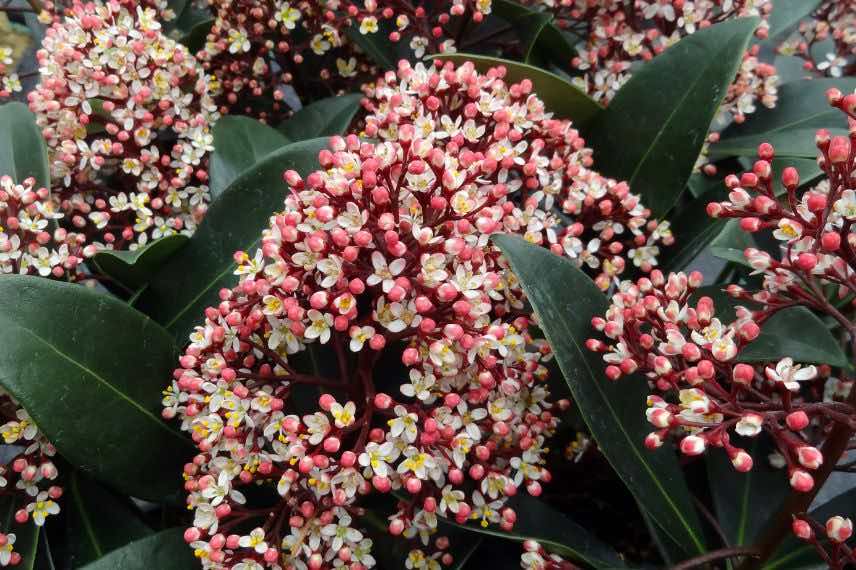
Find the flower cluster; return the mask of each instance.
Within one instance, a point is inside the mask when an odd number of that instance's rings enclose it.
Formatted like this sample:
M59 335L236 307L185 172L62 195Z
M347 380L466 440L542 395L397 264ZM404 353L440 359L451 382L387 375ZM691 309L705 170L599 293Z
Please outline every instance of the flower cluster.
M90 0L45 0L42 4L42 10L38 16L40 21L46 24L59 23L75 5L83 4ZM112 3L124 6L127 10L132 11L138 7L154 10L157 16L161 21L166 22L174 20L177 15L170 5L169 0L111 0Z
M577 567L564 559L558 555L549 553L537 542L532 540L526 540L523 544L524 553L521 556L520 565L523 570L576 570Z
M22 184L17 184L7 175L0 178L0 274L28 274L57 279L77 280L79 264L84 260L84 253L93 253L84 246L85 236L59 228L49 227L62 216L55 201L51 200L48 188L35 188L35 180L31 178L25 179Z
M846 438L854 411L853 381L843 369L841 378L830 378L832 366L800 366L787 356L778 362L751 364L739 361L741 353L759 335L761 325L778 312L799 305L830 317L850 343L856 342L855 328L847 306L854 290L854 235L851 226L856 217L853 169L856 152L850 137L833 137L821 130L816 139L820 154L818 161L827 178L798 197L799 172L787 167L780 178L787 196L778 197L771 162L775 149L763 143L751 172L726 177L729 201L709 203L708 211L711 216L739 218L741 228L750 233L768 229L781 243L781 260L752 247L744 251L749 265L764 277L761 290L751 294L735 284L728 287L729 296L758 308L736 307L736 317L730 322L716 315L712 298L693 294L701 282L701 274L664 276L654 271L649 279L623 283L604 318L596 318L593 324L612 341L589 340L589 348L604 353L607 377L614 380L638 370L646 375L657 392L648 399L647 418L658 430L649 435L645 443L656 448L670 432L679 434L681 452L697 456L710 445L724 448L738 471L751 470L753 461L749 454L731 444L729 431L750 438L766 431L775 443L795 489L806 492L815 487L811 473L827 460L816 446L836 436L835 426L842 426ZM835 89L828 91L829 102L856 120L856 95L845 96Z
M753 15L767 16L773 5L767 0L635 0L631 2L620 0L564 0L529 0L529 3L554 14L559 26L585 39L585 45L570 63L573 71L581 71L582 75L574 79L576 84L598 101L608 103L632 74L634 64L652 59L684 37L704 27L729 19ZM773 107L776 101L778 79L774 68L758 59L758 48L751 48L745 55L738 73L727 94L720 111L720 120L732 115L739 122L755 110L758 102L767 107ZM766 37L767 25L765 20L755 34L761 38Z
M20 92L22 88L18 74L9 68L14 64L13 51L12 47L0 46L0 99L10 97L13 93Z
M780 53L804 58L806 70L815 70L826 76L836 77L849 76L856 72L856 0L825 0L816 7L809 19L801 22L796 32L778 47ZM816 63L816 50L825 47L829 41L831 50L824 53L820 62Z
M458 0L421 5L399 0L344 2L325 0L208 0L216 16L205 47L197 56L213 77L213 83L224 111L229 109L266 118L279 116L288 109L282 103L285 85L294 85L301 100L308 101L346 90L355 90L360 84L376 76L376 68L348 34L366 35L383 34L394 42L406 44L419 60L427 53L451 52L456 50L452 32L472 22L479 23L491 9L490 0Z
M839 516L830 517L823 526L807 515L800 515L793 520L792 529L795 536L813 546L818 554L831 570L841 570L856 563L856 553L845 543L851 538L853 531L853 525L850 519ZM817 536L826 536L828 543L829 549L819 540Z
M20 526L31 520L36 526L44 526L47 516L59 514L60 508L56 502L62 495L64 489L52 483L57 479L58 471L52 460L56 450L45 438L25 410L5 391L0 391L0 418L4 422L0 427L0 434L3 438L4 462L0 467L0 489L4 495L11 496L14 510L14 522ZM23 556L15 550L16 534L8 532L15 529L5 529L0 534L0 566L15 566L21 562Z
M38 87L27 97L48 145L54 190L68 226L99 246L127 249L166 235L192 232L208 205L206 154L213 149L211 127L217 115L207 92L207 79L185 48L162 34L153 10L138 7L133 12L119 2L75 4L65 12L65 18L49 28L38 56L41 78Z
M648 219L650 214L626 183L606 178L592 169L592 153L570 121L554 119L527 80L512 85L502 81L506 68L498 67L479 74L469 62L455 68L452 63L412 66L402 60L397 73L389 72L366 90L364 134L388 141L421 140L460 158L461 165L483 164L482 170L469 175L463 170L450 173L463 188L452 196L451 206L460 212L476 212L487 204L478 199L482 187L490 188L502 209L492 230L518 234L559 254L563 253L593 274L598 285L604 290L624 271L628 260L646 273L656 265L660 246L674 242L667 224ZM408 174L413 183L430 190L440 183L434 168Z
M371 543L355 522L362 513L357 498L372 491L406 493L388 524L391 533L441 549L434 553L416 547L409 556L409 568L435 567L447 540L431 542L439 515L511 528L517 515L504 502L522 486L536 496L551 474L542 466L546 440L558 422L545 385L547 345L531 336L521 288L488 235L502 229L504 189L486 183L500 166L489 158L449 152L428 139L404 137L371 145L351 135L334 139L318 157L322 168L303 179L294 170L284 173L289 190L284 211L273 216L256 253L236 253L238 286L220 291L221 304L207 309L205 323L197 328L164 399L164 416L179 416L201 451L185 469L188 504L195 512L194 524L185 535L207 568L220 568L372 566ZM333 373L300 373L299 362L308 351L318 361L332 363ZM268 491L263 508L246 505L259 486ZM299 407L306 391L325 391L308 410ZM405 367L381 368L385 353Z

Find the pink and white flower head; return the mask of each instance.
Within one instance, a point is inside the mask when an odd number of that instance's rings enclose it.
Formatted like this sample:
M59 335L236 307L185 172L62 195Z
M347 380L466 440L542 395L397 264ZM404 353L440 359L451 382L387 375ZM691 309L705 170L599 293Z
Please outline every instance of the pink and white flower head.
M207 153L213 149L211 127L217 115L208 94L207 79L185 48L162 34L154 10L141 8L130 9L118 2L73 4L63 19L47 29L42 49L37 53L42 81L27 97L47 142L55 195L65 218L65 226L85 235L90 243L120 249L137 247L152 239L177 233L191 234L208 206Z
M527 0L527 3L553 13L560 28L573 28L579 35L581 23L585 45L570 63L572 70L583 73L573 80L583 90L598 101L608 103L631 76L634 65L652 59L683 38L711 24L729 19L760 15L765 18L756 33L759 38L766 38L768 27L766 16L774 6L769 0L711 0L690 2L681 0L639 0L632 2L609 0L588 1L580 0L557 2L553 0ZM760 105L772 108L776 103L778 78L774 67L759 60L757 46L748 50L720 109L720 119L732 118L741 122Z
M520 286L483 228L493 229L502 215L501 198L477 179L494 175L497 165L484 159L465 160L424 139L368 144L353 136L332 138L330 148L319 153L321 169L303 178L293 171L284 173L289 190L283 211L272 216L256 253L237 253L239 285L220 292L221 304L206 310L204 323L195 330L164 401L164 417L179 417L201 453L186 468L188 499L196 518L186 537L195 547L212 550L205 566L220 569L247 559L272 569L276 564L328 568L345 547L353 554L366 539L359 527L359 498L373 490L384 493L396 488L407 495L388 523L391 533L423 544L411 553L417 560L437 555L421 551L437 529L437 515L512 528L516 515L504 502L522 487L536 495L551 475L544 467L545 440L558 424L544 381L547 371L540 361L550 350L530 334ZM328 351L332 371L322 375L300 369L307 352ZM263 507L245 505L244 490L258 484L275 493ZM260 532L234 536L236 522L267 521L269 515L281 523L263 526ZM402 360L401 372L379 372L383 357ZM300 407L307 389L323 391L316 405ZM455 194L465 191L475 207L456 208ZM418 177L429 172L437 179L426 187Z
M282 0L208 0L215 13L215 21L204 48L196 55L213 77L214 88L223 111L232 110L266 119L281 117L289 108L283 104L286 85L292 85L303 102L330 96L331 92L355 91L362 83L376 76L377 68L353 40L352 35L371 36L381 33L394 43L404 43L418 60L427 54L455 51L454 32L469 21L479 23L491 10L491 0L453 0L422 5L396 0L342 2L327 0L303 0L295 3ZM272 98L274 102L271 108L266 102Z
M63 493L63 488L57 485L58 471L52 459L56 452L55 448L43 435L27 412L4 390L0 390L0 436L2 440L0 447L4 452L4 461L0 466L0 490L10 501L15 520L8 521L9 527L1 529L0 536L4 537L0 551L0 566L17 565L22 559L21 553L15 551L16 529L26 524L44 525L47 518L60 512L58 501Z
M592 154L570 121L554 119L527 79L517 84L506 84L504 66L479 73L469 61L456 67L451 63L413 66L402 60L397 73L389 72L366 90L364 133L388 141L419 141L459 157L463 168L478 162L484 169L465 178L462 168L445 173L449 180L439 180L433 167L407 173L410 179L429 190L442 182L457 190L447 198L452 208L465 213L481 206L473 196L477 185L494 194L498 210L490 220L482 216L485 231L513 232L570 258L593 274L599 286L606 290L629 263L646 272L656 265L660 246L674 241L666 223L658 224L625 183L603 177L592 169Z
M112 3L119 4L132 11L138 7L154 10L159 20L163 22L169 22L175 19L177 15L170 5L169 0L111 0ZM76 5L86 3L86 0L45 0L42 4L42 11L39 15L39 20L46 24L56 23L61 22L62 18Z
M761 325L773 313L762 310L754 312L744 307L736 307L736 318L731 322L719 320L713 299L696 293L703 280L701 274L674 273L667 276L655 269L648 278L622 282L604 318L594 318L592 325L609 340L589 339L587 348L603 354L607 377L612 381L639 371L646 376L654 390L648 399L647 419L656 430L645 439L647 447L658 447L670 434L678 439L681 452L689 456L700 455L713 446L724 449L736 470L743 472L753 469L753 459L746 451L732 444L732 437L755 438L765 432L779 442L779 449L787 452L785 459L793 474L791 481L796 488L810 488L812 479L807 470L816 470L823 462L822 454L799 434L809 422L808 414L801 410L781 426L786 414L781 401L801 402L801 382L811 382L818 374L815 366L803 367L786 358L777 363L755 365L739 362L742 351L758 337Z
M17 185L10 176L1 176L0 181L0 274L25 274L73 281L77 279L79 267L84 258L86 237L82 235L52 226L64 216L59 210L59 205L51 198L48 188L36 188L34 178L29 178Z

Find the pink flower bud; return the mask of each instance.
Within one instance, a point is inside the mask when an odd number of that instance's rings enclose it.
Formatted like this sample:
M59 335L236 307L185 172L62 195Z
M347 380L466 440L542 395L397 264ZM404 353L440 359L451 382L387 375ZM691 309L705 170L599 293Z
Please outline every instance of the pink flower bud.
M704 453L706 446L705 440L701 437L693 435L689 435L683 439L680 444L680 449L683 454L690 456L695 456Z
M805 429L809 423L809 418L806 413L800 410L791 413L786 416L786 423L791 430L798 431Z
M853 531L852 523L850 519L839 516L834 516L827 520L826 525L826 530L828 538L832 541L838 543L846 542L851 536Z
M794 535L798 538L802 540L810 540L814 534L812 529L809 523L802 519L793 519L792 526L792 530Z
M797 449L797 456L799 461L802 466L813 470L818 468L823 462L823 457L821 452L816 448L808 446L802 446Z
M805 471L798 469L794 469L790 477L790 484L792 488L800 492L809 492L814 486L814 481L811 475Z

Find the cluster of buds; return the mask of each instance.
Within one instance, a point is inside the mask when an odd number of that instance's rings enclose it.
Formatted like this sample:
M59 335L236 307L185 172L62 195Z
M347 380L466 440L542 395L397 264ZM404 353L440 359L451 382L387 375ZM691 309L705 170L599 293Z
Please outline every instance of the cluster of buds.
M520 565L523 570L576 570L578 567L565 560L558 555L549 553L537 542L533 540L527 540L523 542L523 548L524 552L521 556Z
M441 516L511 529L517 513L504 503L522 487L535 496L551 475L543 466L546 438L556 430L556 404L550 403L542 360L550 348L531 336L521 288L488 235L501 229L503 193L487 182L498 167L496 161L449 151L416 137L370 144L353 136L331 138L330 149L319 153L321 169L303 179L293 170L283 175L289 188L284 211L272 216L258 251L236 253L238 286L220 291L221 304L206 310L204 324L196 329L164 398L164 417L179 417L199 448L199 454L185 467L186 487L196 519L185 535L206 568L345 567L357 569L373 566L369 541L358 526L360 496L397 490L405 496L389 521L389 532L439 550L433 554L415 547L407 563L417 569L451 562L446 539L431 541ZM319 361L338 363L337 372L322 376L298 371L299 361L307 350ZM244 490L261 486L273 493L262 508L249 506ZM307 414L297 404L305 390L324 392ZM384 353L405 365L394 372L375 371Z
M59 514L60 508L56 502L63 494L62 488L52 483L58 477L58 471L52 460L56 450L45 438L25 410L5 391L0 391L0 418L4 422L0 427L0 434L3 438L4 462L0 467L0 492L12 498L14 511L14 524L23 525L31 521L38 526L44 526L47 516ZM8 531L15 529L5 529L0 534L0 566L18 565L23 558L15 549L16 534Z
M594 275L596 283L604 290L624 272L628 259L638 268L648 273L656 264L660 246L674 242L667 223L658 223L624 182L609 179L592 170L592 153L570 121L554 119L526 79L516 84L504 83L505 67L497 67L480 74L469 61L456 68L452 63L433 62L431 66L401 62L397 73L389 72L366 90L364 135L394 142L423 141L437 148L437 156L456 155L470 174L463 170L447 172L462 189L452 196L450 206L461 213L477 212L482 208L493 208L495 218L483 231L521 234L528 241L548 247L557 254L564 254ZM407 173L414 183L429 190L446 181L439 178L438 158ZM490 189L491 197L486 201L478 199L484 188ZM481 165L481 171L472 171L471 164Z
M856 291L856 255L854 249L856 234L852 228L856 218L856 176L852 167L856 161L856 94L844 95L835 88L826 92L830 104L845 113L851 126L851 136L831 136L827 130L817 131L818 162L826 178L798 197L801 176L796 168L788 167L781 172L781 183L787 192L785 196L776 196L775 177L771 163L775 154L773 145L762 143L758 150L759 160L755 162L752 171L727 177L725 181L730 191L728 201L708 204L708 214L714 217L739 218L741 227L745 232L772 231L773 237L781 242L781 256L778 260L766 252L751 248L744 252L748 263L765 278L762 291L746 297L769 306L805 305L830 316L847 332L852 328L851 321L829 302L823 289L830 288L839 301ZM743 294L735 287L734 294Z
M53 23L60 23L62 20L75 5L84 4L89 0L45 0L42 4L38 18L40 22L49 25ZM121 5L130 11L134 10L138 7L154 10L160 20L164 22L169 22L175 19L177 15L170 5L169 0L109 0L113 3Z
M559 26L585 39L585 45L570 63L573 70L583 72L573 80L583 90L598 101L608 103L631 75L634 64L652 59L682 38L703 28L725 20L747 16L766 16L772 8L770 0L636 0L632 2L621 0L575 0L558 2L554 0L528 0L529 3L553 13ZM758 47L753 47L747 53L721 108L720 117L723 121L728 115L741 122L746 115L755 111L757 102L772 108L776 103L778 78L774 67L758 60ZM766 38L768 26L765 20L755 34L760 38Z
M18 74L10 67L14 65L14 58L13 60L14 50L10 47L4 46L0 46L0 99L8 98L14 93L22 91L22 86Z
M264 119L275 118L288 109L283 104L285 85L293 85L301 99L307 101L356 88L376 75L376 68L347 34L386 34L391 41L406 43L418 59L426 54L455 51L451 33L472 21L478 23L490 12L490 0L457 0L422 6L399 0L336 3L329 0L303 0L298 2L282 0L208 0L216 16L204 48L196 55L212 76L212 84L223 112L230 109Z
M34 178L25 179L22 184L17 184L8 176L1 176L0 181L0 274L27 274L58 279L77 280L79 264L84 260L84 253L94 253L92 246L85 246L85 236L52 226L63 217L47 188L36 188Z
M845 543L851 538L853 531L853 525L850 519L839 516L830 517L823 526L804 513L793 520L792 529L795 536L813 546L818 554L827 564L831 570L841 570L856 564L856 553ZM819 536L826 536L828 544L828 548L820 541Z
M211 127L218 115L207 93L207 79L186 49L162 34L153 9L138 7L132 11L119 2L74 4L62 20L47 29L42 49L37 53L41 77L39 85L27 97L47 143L55 193L67 227L85 235L88 242L101 247L127 249L145 244L148 240L178 233L191 234L206 209L209 198L207 184L207 153L213 149Z
M810 384L819 377L816 366L800 366L787 357L776 363L755 365L739 362L740 351L759 336L761 324L773 314L773 310L752 312L744 307L737 306L735 321L726 324L717 318L714 303L710 297L693 295L702 282L701 273L664 275L655 270L650 277L622 283L604 318L596 317L592 325L611 342L590 339L586 346L591 350L604 353L607 377L613 381L636 372L643 373L655 391L648 398L647 420L658 429L647 436L645 443L649 448L658 448L670 434L678 438L681 452L689 456L701 455L710 446L723 448L737 471L746 472L753 468L753 459L746 451L732 444L730 431L742 437L755 437L766 431L773 439L788 468L791 486L805 493L813 488L811 472L822 464L823 456L802 434L813 417L839 419L847 417L837 403L819 404L802 398L803 384Z
M786 55L792 55L804 59L805 70L814 70L825 76L836 77L847 77L856 73L856 0L823 0L812 13L810 18L800 23L796 32L778 47L779 52ZM827 43L831 43L832 51L828 51L816 62L816 50Z
M664 276L654 271L650 278L622 284L605 318L596 318L593 325L614 342L590 340L588 348L605 353L607 377L614 380L637 371L644 372L657 392L649 397L647 417L659 430L649 435L645 443L656 448L669 433L680 433L680 450L687 455L698 455L711 445L725 448L737 471L751 470L753 460L745 451L731 445L728 430L749 438L766 431L775 443L795 490L806 492L814 488L812 473L826 460L817 447L837 424L851 429L855 391L845 370L840 378L830 378L831 366L799 366L788 356L776 363L748 364L740 361L740 352L759 335L761 325L780 310L803 305L835 321L852 351L856 333L851 314L856 262L853 250L856 237L850 227L856 219L853 167L856 156L852 136L833 137L824 130L817 134L818 162L827 178L798 197L799 172L787 167L780 178L787 195L778 197L771 165L775 149L766 143L759 146L759 158L751 172L726 177L729 200L708 205L710 216L740 218L740 228L751 233L768 229L781 244L781 259L752 247L744 251L748 262L763 278L762 290L751 293L734 284L726 289L732 298L759 306L754 311L738 305L734 322L726 324L716 318L712 299L692 295L701 282L701 274ZM830 103L848 116L851 126L856 123L856 95L844 96L834 88L827 93Z

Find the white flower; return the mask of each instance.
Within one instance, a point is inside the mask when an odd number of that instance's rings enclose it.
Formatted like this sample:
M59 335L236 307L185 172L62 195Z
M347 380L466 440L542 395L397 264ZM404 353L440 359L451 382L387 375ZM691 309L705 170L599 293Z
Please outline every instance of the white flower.
M799 382L814 379L817 375L817 368L813 365L807 366L803 368L801 365L794 365L793 359L789 357L785 357L776 364L775 369L768 366L765 370L766 375L771 381L782 383L785 388L794 392L799 391L800 387Z
M264 554L268 549L268 545L265 541L265 531L261 528L254 528L249 535L241 536L239 540L239 545L244 548L253 548L258 554Z
M404 269L406 265L406 261L402 258L395 259L392 263L388 264L382 253L373 251L371 258L374 269L374 273L367 278L366 282L370 287L382 282L382 289L384 293L389 293L395 284L395 276L399 275Z

